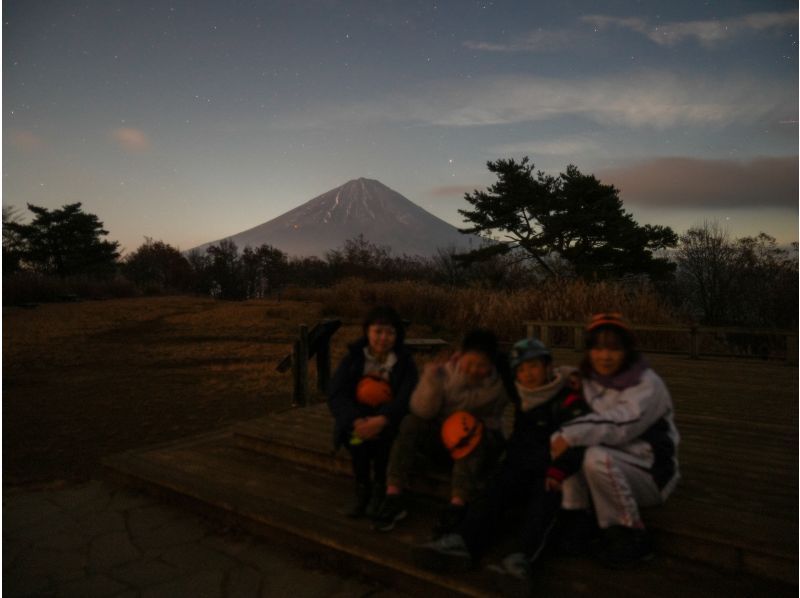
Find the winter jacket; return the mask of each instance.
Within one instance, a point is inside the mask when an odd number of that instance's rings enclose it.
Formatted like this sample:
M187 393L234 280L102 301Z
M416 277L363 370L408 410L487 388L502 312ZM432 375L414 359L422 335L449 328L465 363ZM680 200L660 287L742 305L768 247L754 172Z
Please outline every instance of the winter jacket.
M411 397L410 404L410 411L423 419L444 418L457 411L467 411L481 419L490 430L499 430L501 426L501 416L508 399L506 388L501 375L496 372L477 385L469 384L465 377L457 368L457 361L451 361L437 368L426 369Z
M583 394L592 410L589 414L563 423L557 433L562 435L571 447L585 447L597 445L611 446L641 458L650 464L650 471L664 498L673 489L679 477L677 455L679 436L673 420L673 407L669 392L661 378L651 368L646 368L632 385L622 389L610 388L591 378L583 380Z
M349 346L347 352L330 381L328 405L334 419L334 447L337 448L349 440L352 430L353 421L359 418L380 415L386 416L389 422L383 434L392 434L408 411L409 398L418 380L417 369L412 356L403 345L395 346L394 351L397 361L392 368L388 379L392 392L392 400L376 407L365 405L355 400L357 383L364 377L366 360L365 349L368 345L367 338L362 338Z
M534 470L544 475L550 461L550 438L563 422L585 413L588 409L578 393L565 385L566 378L575 368L557 368L554 380L542 387L532 390L527 390L516 384L512 398L514 409L514 421L513 430L507 444L507 460L515 467L527 470Z

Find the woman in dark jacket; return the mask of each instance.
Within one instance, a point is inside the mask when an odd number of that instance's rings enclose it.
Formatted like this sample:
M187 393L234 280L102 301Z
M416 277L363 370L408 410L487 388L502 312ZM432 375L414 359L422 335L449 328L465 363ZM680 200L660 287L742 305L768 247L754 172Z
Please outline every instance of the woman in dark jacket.
M347 514L351 517L360 517L366 514L374 514L383 499L386 483L386 471L390 449L400 422L408 411L409 398L418 380L417 370L412 357L404 345L404 326L397 312L389 307L375 307L367 315L363 324L363 337L351 345L331 381L328 405L334 417L334 447L346 446L351 454L356 484L355 502Z

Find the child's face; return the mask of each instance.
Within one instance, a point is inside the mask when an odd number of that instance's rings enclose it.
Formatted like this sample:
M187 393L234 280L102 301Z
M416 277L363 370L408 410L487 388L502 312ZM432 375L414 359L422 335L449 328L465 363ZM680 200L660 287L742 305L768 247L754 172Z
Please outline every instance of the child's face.
M546 384L550 378L551 366L540 359L533 359L523 362L517 366L516 373L516 380L523 388L530 389L534 389L542 386Z
M594 347L589 350L589 359L591 366L596 373L605 376L610 376L616 374L621 368L624 362L626 356L625 351L618 336L611 331L605 331L600 334Z
M493 365L489 357L481 352L465 352L459 359L457 368L466 378L469 384L477 384L491 375L493 369Z
M397 337L397 333L394 327L388 324L375 323L370 325L367 329L367 336L370 352L374 355L385 355L393 348Z

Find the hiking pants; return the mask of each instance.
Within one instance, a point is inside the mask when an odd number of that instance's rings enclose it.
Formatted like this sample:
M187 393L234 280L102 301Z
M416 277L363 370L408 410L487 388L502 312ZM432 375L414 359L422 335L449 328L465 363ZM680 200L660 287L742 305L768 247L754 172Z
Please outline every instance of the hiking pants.
M357 445L346 445L351 455L353 470L356 481L360 484L368 484L372 483L385 486L386 480L386 473L390 450L392 445L393 435L380 435L376 438L364 441Z
M408 489L413 470L419 467L421 455L423 464L429 467L452 467L451 488L451 497L458 497L468 503L482 492L491 469L497 459L498 449L492 433L485 433L479 443L471 453L461 459L453 461L441 440L441 429L442 421L438 418L428 420L421 418L414 414L408 414L401 422L398 434L390 453L386 484Z
M528 467L521 467L513 463L505 462L489 482L484 496L470 505L465 520L456 530L464 539L473 558L480 558L503 531L510 526L513 540L510 552L521 552L534 561L544 547L557 516L561 497L560 493L545 491L544 469L535 470Z
M649 471L650 463L638 457L611 447L594 446L586 448L581 471L563 481L563 491L562 508L570 510L588 508L593 503L599 527L604 529L616 525L638 528L643 527L638 507L656 506L663 502L662 495Z

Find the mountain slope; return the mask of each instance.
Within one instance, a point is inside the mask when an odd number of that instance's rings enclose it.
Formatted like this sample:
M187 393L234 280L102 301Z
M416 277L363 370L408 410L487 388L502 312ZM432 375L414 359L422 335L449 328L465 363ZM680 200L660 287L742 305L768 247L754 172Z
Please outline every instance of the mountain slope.
M434 216L395 191L376 180L358 178L322 194L274 219L229 237L241 249L247 246L255 247L266 243L294 256L324 256L326 251L340 247L346 240L362 235L368 240L379 245L389 246L396 255L402 254L427 256L435 254L438 248L456 247L462 250L479 245L477 237L460 234L455 227ZM196 248L202 251L213 242Z

